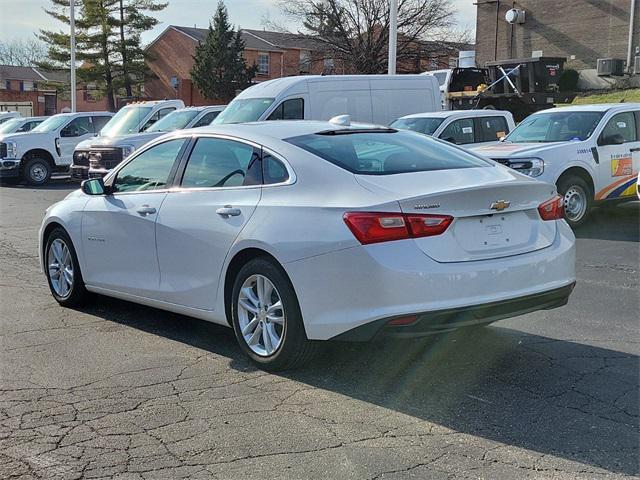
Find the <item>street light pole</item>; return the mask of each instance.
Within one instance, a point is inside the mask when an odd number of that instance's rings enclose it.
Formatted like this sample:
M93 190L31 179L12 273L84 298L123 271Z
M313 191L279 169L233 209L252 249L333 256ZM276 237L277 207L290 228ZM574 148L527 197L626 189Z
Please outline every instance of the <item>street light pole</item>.
M71 70L70 81L71 79L71 111L76 113L76 49L75 26L75 14L74 10L75 4L75 0L70 0L70 36Z
M388 74L392 75L396 74L396 65L397 43L397 30L398 0L390 0L390 13L389 36L388 68Z

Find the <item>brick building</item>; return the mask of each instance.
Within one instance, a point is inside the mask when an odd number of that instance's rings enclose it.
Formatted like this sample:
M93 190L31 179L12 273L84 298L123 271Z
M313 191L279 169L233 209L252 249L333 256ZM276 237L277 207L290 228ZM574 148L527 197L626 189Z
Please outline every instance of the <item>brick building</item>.
M145 96L153 99L168 98L180 98L188 105L198 105L223 102L204 98L190 79L190 73L193 63L193 57L197 44L206 40L208 29L174 26L166 28L147 48L150 58L148 65L156 78L145 81ZM243 29L240 33L245 44L244 57L248 65L257 64L258 72L254 81L258 82L285 76L315 73L344 73L334 63L332 59L317 58L314 41L299 35L267 31Z
M567 57L569 67L579 70L596 68L596 59L611 57L627 60L631 0L520 0L516 1L494 0L477 0L476 56L478 64L482 65L487 61L511 58L528 58L536 51L542 51L544 56L558 56ZM513 8L525 10L525 23L509 24L505 19L506 12ZM636 48L640 48L640 7L636 7L634 14L635 23L632 44L634 57Z

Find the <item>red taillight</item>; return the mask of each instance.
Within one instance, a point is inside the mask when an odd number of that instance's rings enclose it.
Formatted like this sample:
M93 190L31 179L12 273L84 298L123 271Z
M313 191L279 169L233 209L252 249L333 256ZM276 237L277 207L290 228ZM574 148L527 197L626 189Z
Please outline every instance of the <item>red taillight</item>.
M563 197L559 196L558 196L546 201L539 206L538 209L541 218L546 221L553 220L558 220L564 218L564 210Z
M403 239L430 236L442 234L448 227L454 218L449 216L393 213L367 212L346 212L343 217L345 222L356 238L364 245L369 244Z
M389 325L396 326L405 326L410 325L416 322L419 316L415 315L408 315L410 316L398 317L393 319L386 323Z

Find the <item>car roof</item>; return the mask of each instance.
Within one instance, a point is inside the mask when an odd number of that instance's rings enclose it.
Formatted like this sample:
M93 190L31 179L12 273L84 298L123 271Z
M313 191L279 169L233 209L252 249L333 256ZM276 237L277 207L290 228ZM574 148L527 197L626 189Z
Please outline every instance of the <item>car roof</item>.
M640 103L605 103L601 104L587 104L563 106L539 111L534 114L557 112L573 112L571 111L580 112L582 111L587 112L606 112L612 110L617 110L640 109Z
M105 115L109 115L114 116L113 112L105 111L91 111L87 112L68 112L55 114L55 116L65 116L67 117L80 116Z
M475 117L488 116L505 115L509 116L512 114L508 111L502 110L486 110L454 110L430 112L418 113L403 116L402 119L413 118L444 118L442 119L453 117Z

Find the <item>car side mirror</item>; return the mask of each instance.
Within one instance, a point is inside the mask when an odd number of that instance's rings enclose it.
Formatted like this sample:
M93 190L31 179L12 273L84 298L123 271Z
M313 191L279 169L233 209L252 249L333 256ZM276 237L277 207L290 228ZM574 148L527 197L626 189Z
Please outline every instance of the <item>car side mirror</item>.
M620 145L625 143L625 140L622 134L617 133L615 134L609 135L600 139L599 145L603 146L608 145Z
M106 187L102 178L97 178L93 179L84 180L81 184L81 189L85 194L93 196L104 195L108 194L108 188Z

